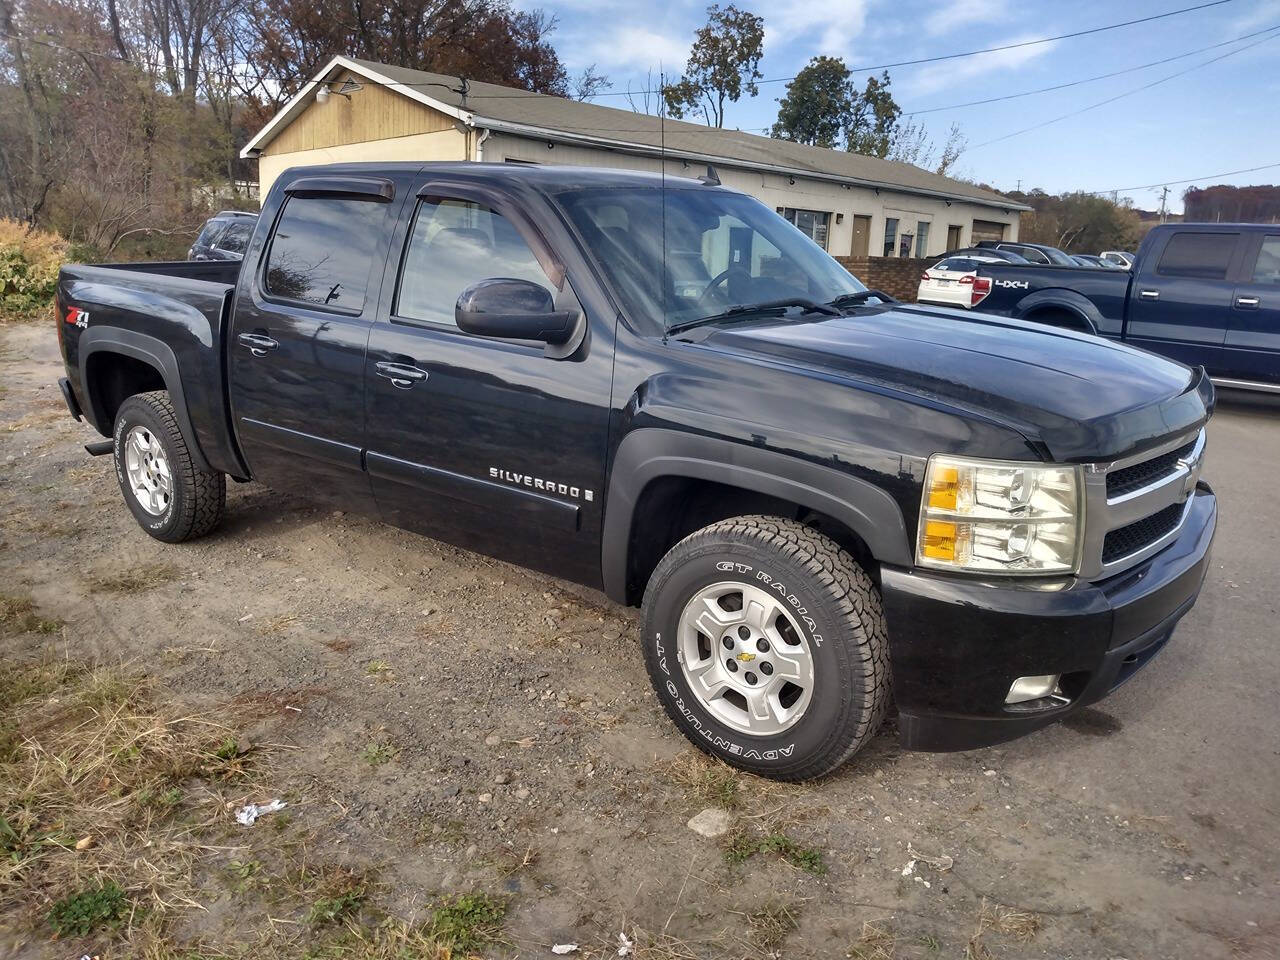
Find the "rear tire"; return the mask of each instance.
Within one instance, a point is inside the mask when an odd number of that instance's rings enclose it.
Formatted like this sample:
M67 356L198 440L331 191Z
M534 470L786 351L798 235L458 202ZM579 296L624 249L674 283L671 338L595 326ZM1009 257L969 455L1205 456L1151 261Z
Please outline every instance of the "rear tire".
M730 764L770 778L793 781L822 776L838 768L871 739L883 719L891 699L886 625L878 592L867 573L834 540L798 522L764 515L725 520L697 531L673 547L655 568L644 597L644 651L647 669L660 701L676 725L699 749Z
M141 527L153 538L170 543L177 543L203 536L213 530L220 521L225 505L225 476L222 472L201 470L194 463L187 441L182 435L172 403L166 391L155 391L128 397L118 411L113 433L116 476L126 503Z

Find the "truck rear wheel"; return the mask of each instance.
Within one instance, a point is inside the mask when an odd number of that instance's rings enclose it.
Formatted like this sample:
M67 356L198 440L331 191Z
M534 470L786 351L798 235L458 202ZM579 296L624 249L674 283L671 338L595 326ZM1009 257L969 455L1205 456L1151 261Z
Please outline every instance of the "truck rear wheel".
M645 664L664 708L684 734L700 749L733 765L776 780L801 780L821 776L838 768L871 738L883 719L890 700L890 678L885 621L878 592L866 572L835 541L795 521L765 516L747 516L722 521L697 531L673 547L659 563L648 585L643 603Z
M137 521L149 535L164 542L177 543L205 535L216 527L221 518L225 504L225 476L221 472L200 470L194 463L167 392L156 391L132 396L125 400L118 411L113 433L116 475L126 503Z

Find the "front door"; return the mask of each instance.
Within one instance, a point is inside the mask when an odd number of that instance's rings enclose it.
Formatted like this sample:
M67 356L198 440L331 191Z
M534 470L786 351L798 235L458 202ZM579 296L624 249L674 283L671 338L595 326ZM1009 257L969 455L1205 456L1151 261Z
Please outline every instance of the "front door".
M1212 374L1220 370L1227 323L1236 284L1234 278L1241 247L1240 232L1224 231L1177 230L1170 234L1163 249L1153 250L1140 264L1140 272L1131 279L1124 338L1127 342L1192 366L1205 365Z
M1280 229L1274 234L1252 236L1241 283L1236 286L1225 342L1221 373L1223 377L1280 387Z
M854 215L852 225L851 257L866 257L869 253L871 217L862 215Z
M481 552L587 583L599 583L601 522L614 332L609 315L588 316L589 331L584 345L564 361L547 357L541 344L464 335L456 326L453 310L462 290L482 280L499 277L531 280L548 288L560 304L580 306L569 277L545 235L505 198L466 183L428 182L419 190L414 213L402 229L384 285L384 308L371 333L366 369L367 464L381 516L388 522Z
M282 206L262 212L276 221L263 251L251 250L245 262L262 265L240 279L228 350L231 405L235 432L253 477L264 484L356 510L376 511L362 463L365 352L395 216L392 182L363 179L346 185L330 177L306 190L310 178L302 178L284 192Z

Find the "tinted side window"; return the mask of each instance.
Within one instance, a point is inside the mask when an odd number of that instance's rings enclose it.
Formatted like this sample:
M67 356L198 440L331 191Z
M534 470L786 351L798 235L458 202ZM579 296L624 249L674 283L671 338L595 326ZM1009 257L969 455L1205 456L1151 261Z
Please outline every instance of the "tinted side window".
M1254 283L1264 283L1280 285L1280 236L1265 236L1258 256L1252 278Z
M252 223L241 221L237 221L230 224L224 232L218 239L216 244L217 248L228 252L243 253L254 228Z
M454 307L461 293L468 287L482 280L494 278L524 279L537 283L551 291L551 285L529 246L513 225L499 213L474 202L459 200L422 201L417 211L402 266L394 311L399 317L455 325Z
M214 238L222 227L222 224L217 221L211 220L206 222L200 233L194 242L195 246L209 246Z
M1174 233L1167 243L1156 270L1160 275L1210 279L1225 279L1239 235L1228 233L1186 233Z
M359 313L364 303L372 256L380 239L386 205L373 202L337 197L289 197L276 227L267 256L265 290L269 295Z

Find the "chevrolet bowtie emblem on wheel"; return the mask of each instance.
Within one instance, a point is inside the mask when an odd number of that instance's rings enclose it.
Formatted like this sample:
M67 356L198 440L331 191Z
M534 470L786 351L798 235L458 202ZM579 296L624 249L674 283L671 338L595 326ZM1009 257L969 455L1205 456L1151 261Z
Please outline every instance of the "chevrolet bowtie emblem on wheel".
M756 659L756 655L746 651L737 654L736 659L744 663L749 663Z

